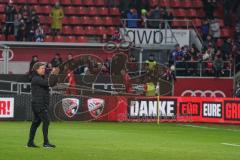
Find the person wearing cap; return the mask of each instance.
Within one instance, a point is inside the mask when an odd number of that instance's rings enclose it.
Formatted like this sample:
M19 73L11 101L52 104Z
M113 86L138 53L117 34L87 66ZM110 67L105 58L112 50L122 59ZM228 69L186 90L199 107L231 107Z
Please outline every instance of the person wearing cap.
M34 64L33 69L33 76L31 80L32 99L31 102L33 114L34 115L31 126L29 134L29 138L28 140L27 147L33 148L37 148L38 147L34 142L35 135L38 127L40 126L41 122L43 123L43 127L42 128L44 140L43 147L48 148L54 148L55 146L50 143L48 137L48 131L50 120L48 111L49 101L49 87L55 85L57 80L56 76L59 72L59 68L53 68L52 72L51 70L51 75L53 76L53 80L49 81L47 76L45 74L45 64L38 62Z
M8 35L10 35L14 33L14 22L15 16L17 13L17 12L14 6L13 7L13 2L14 1L10 0L8 4L6 5L5 10L4 12L6 16L5 23L5 39L8 40Z

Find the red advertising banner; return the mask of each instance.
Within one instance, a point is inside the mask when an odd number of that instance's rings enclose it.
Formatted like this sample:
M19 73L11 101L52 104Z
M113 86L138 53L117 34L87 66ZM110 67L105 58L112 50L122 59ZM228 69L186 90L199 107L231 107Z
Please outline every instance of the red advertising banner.
M104 113L98 121L119 121L142 122L156 122L159 113L160 121L175 122L198 122L215 123L219 123L240 124L240 98L220 98L198 97L160 97L160 100L158 104L157 97L119 97L120 101L116 109L115 103L108 103L109 105L105 106L105 110ZM114 97L115 98L117 96L106 96L105 99L107 101Z
M178 78L176 82L175 80L174 87L174 96L194 97L232 97L233 95L233 79L229 78L201 78L197 77L199 78Z
M0 98L0 118L13 118L14 116L14 99L12 98Z

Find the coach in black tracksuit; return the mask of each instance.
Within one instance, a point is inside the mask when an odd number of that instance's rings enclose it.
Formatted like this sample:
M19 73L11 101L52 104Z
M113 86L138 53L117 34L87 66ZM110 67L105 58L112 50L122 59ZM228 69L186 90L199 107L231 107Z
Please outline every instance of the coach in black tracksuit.
M50 145L48 138L48 132L49 122L50 122L48 110L49 102L49 87L50 85L48 79L45 75L45 65L41 63L37 62L33 67L33 76L31 81L32 97L32 108L34 117L32 123L30 130L28 143L27 144L28 147L39 147L34 144L34 139L36 131L42 121L43 125L42 128L44 140L43 147L53 148L56 146L51 144ZM52 74L56 74L56 70L52 70ZM52 87L55 84L51 84Z

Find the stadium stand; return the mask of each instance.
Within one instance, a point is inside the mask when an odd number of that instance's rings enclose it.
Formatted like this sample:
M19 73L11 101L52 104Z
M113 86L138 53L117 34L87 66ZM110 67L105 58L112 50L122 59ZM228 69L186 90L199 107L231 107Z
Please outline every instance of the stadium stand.
M57 38L52 40L55 41L63 40L63 42L68 42L68 40L77 39L80 37L84 36L84 39L90 39L99 40L99 37L106 33L110 35L115 30L121 25L121 15L118 6L113 6L109 7L106 0L60 0L60 3L63 8L65 16L63 20L63 28L61 32L63 38ZM192 20L193 24L199 29L202 25L202 21L205 16L204 8L202 0L160 0L162 1L154 0L150 0L150 6L152 7L158 5L161 7L166 7L173 15L175 20L172 24L172 28L184 28L187 24L178 20ZM50 33L50 27L51 19L49 18L49 14L54 3L59 0L19 0L14 2L14 6L19 10L24 4L28 3L31 9L36 11L41 23L45 29L46 36L45 41L49 41ZM221 27L221 37L224 38L231 37L234 32L234 28L224 26L223 21L224 16L223 13L223 0L219 0L216 8L214 12L214 16L218 19ZM5 20L4 8L8 1L9 0L2 0L0 3L0 18L1 26L4 26ZM2 31L0 35L1 40L5 40ZM9 40L15 40L15 37L10 37ZM100 29L101 31L100 33L95 31ZM111 33L107 32L111 29ZM119 0L117 4L119 6ZM75 38L71 37L74 36Z

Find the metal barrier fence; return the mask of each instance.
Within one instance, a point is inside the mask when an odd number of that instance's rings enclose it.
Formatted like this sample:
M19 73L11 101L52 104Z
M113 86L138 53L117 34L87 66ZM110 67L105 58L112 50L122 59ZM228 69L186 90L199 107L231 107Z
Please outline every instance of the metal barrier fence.
M179 76L189 76L206 77L211 77L215 76L215 72L213 64L213 61L177 61L176 64L176 75ZM233 76L232 67L232 63L229 61L224 61L223 64L223 68L220 77L231 77Z

